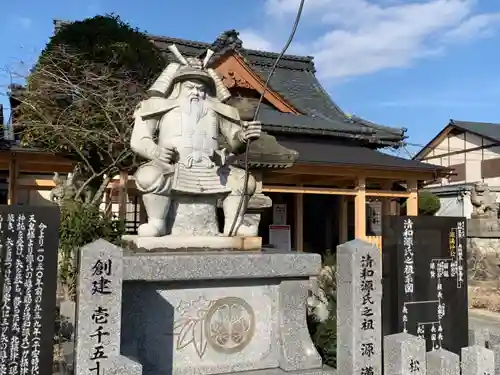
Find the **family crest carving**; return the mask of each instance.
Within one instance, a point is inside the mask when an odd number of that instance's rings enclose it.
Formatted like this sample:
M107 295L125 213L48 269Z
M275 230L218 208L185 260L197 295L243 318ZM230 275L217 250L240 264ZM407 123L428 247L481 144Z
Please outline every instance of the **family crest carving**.
M178 61L169 64L150 89L151 97L138 104L134 116L134 125L131 138L131 150L149 160L136 171L135 179L138 190L143 193L144 204L149 220L138 228L139 237L159 237L174 233L183 235L207 235L207 221L216 222L216 209L217 199L222 196L225 221L223 230L226 235L236 219L236 228L240 227L247 203L238 208L242 194L247 200L256 190L256 181L251 175L245 191L245 171L230 164L235 156L243 152L248 141L259 138L261 133L261 122L241 120L237 109L224 103L231 95L216 72L206 66L214 52L208 50L204 59L183 57L174 44L168 48ZM226 140L224 147L218 141L220 135Z
M176 308L179 318L175 319L172 335L176 336L175 343L175 349L179 351L191 345L193 346L199 358L203 358L209 345L216 352L229 354L236 353L244 349L249 344L253 337L255 329L255 315L251 306L243 299L236 297L225 297L215 300L207 300L201 296L197 301L181 301Z

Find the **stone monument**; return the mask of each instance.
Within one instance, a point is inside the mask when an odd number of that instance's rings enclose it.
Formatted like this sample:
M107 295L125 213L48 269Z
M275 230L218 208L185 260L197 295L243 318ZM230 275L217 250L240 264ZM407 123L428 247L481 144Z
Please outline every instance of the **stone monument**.
M101 239L81 249L79 260L77 307L76 358L75 375L99 374L144 375L224 374L258 370L262 374L320 374L332 373L330 369L324 367L311 339L306 322L306 306L311 277L319 275L321 260L319 255L289 252L279 253L225 252L161 252L129 253Z
M319 275L322 260L318 254L209 251L202 250L228 250L234 240L248 234L255 235L260 217L258 210L271 203L262 193L261 172L263 168L290 166L298 153L282 148L271 135L262 134L260 122L251 121L237 105L223 104L230 96L215 72L207 67L211 52L203 59L182 56L174 45L169 49L179 62L169 65L150 90L152 96L137 106L131 144L136 152L148 160L135 174L136 185L143 194L149 221L139 228L139 236L129 239L136 243L137 251L124 250L101 240L82 248L79 258L75 374L200 375L237 373L249 370L264 374L296 373L319 374L332 371L324 367L308 331L306 316L310 279ZM256 140L249 148L249 181L247 187L241 155L250 140ZM225 213L224 233L219 233L216 211L219 203ZM266 149L268 165L258 161ZM236 221L236 237L227 236ZM238 205L243 195L244 205Z
M241 120L239 109L224 103L230 98L230 94L215 71L206 67L213 53L209 49L203 61L195 57L184 57L173 44L169 48L178 61L170 63L150 89L151 96L137 105L134 116L135 120L131 138L131 147L139 155L149 161L139 167L134 177L138 190L143 193L143 200L148 217L148 221L139 227L137 238L126 238L135 242L138 247L147 249L160 248L167 249L195 247L232 248L235 240L228 237L231 227L236 235L248 235L247 225L242 225L251 196L256 192L256 178L251 174L245 184L245 170L232 164L238 155L245 151L247 142L257 139L261 136L261 122ZM224 230L221 236L217 218L217 202L221 202L224 213Z

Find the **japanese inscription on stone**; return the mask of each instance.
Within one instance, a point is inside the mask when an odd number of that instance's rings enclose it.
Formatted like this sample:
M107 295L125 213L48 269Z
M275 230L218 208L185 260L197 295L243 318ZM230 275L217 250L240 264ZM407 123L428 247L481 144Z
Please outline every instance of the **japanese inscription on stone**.
M339 246L337 250L337 263L338 277L337 284L338 307L337 311L338 329L337 354L339 375L349 374L366 375L381 375L381 334L382 330L381 319L381 299L382 295L381 278L381 258L379 250L371 244L358 240L354 240Z
M3 206L0 209L0 249L2 256L2 303L0 313L1 318L0 347L0 375L13 374L52 374L53 343L56 300L56 287L59 221L59 207Z
M424 338L427 343L427 350L435 350L443 348L459 354L461 347L467 346L467 287L465 278L466 266L464 259L466 252L465 218L441 217L392 217L384 218L384 254L388 255L387 262L392 264L384 282L389 284L386 289L390 291L391 304L388 308L395 311L387 313L387 317L397 318L398 324L391 326L391 331L383 334L406 332Z
M103 338L111 334L107 328L109 316L108 307L98 304L91 316L92 326L90 337L94 342L89 359L93 362L93 366L89 368L89 372L98 375L104 374L102 367L101 361L110 358ZM112 265L113 267L112 259L97 259L93 265L91 271L92 277L91 295L107 295L112 293L111 287Z
M123 362L119 359L120 354L121 300L122 276L123 263L121 249L103 240L98 240L80 249L77 300L76 351L75 375L108 375L120 372L116 361Z

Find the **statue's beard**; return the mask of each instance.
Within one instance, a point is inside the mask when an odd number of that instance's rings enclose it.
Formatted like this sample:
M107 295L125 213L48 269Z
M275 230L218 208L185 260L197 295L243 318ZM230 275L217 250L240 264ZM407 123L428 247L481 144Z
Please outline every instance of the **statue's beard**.
M206 115L208 111L205 100L198 97L188 96L181 105L182 112L192 121L195 123L197 123Z

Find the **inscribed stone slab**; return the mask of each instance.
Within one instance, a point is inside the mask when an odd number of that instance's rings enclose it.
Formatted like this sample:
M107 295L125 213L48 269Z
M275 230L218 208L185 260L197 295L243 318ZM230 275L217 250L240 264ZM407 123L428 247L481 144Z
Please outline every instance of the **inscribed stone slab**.
M383 220L384 266L385 301L383 314L386 328L384 334L405 332L425 338L427 351L441 348L460 354L461 348L469 345L468 338L467 261L466 223L464 217L387 216Z
M56 289L59 219L59 208L55 206L44 207L24 206L0 206L0 246L3 263L3 284L0 293L2 300L0 324L2 328L0 335L1 346L0 351L0 374L22 374L51 375L53 370L53 344L56 303Z
M461 357L462 375L491 375L495 374L494 353L492 350L476 345L462 348Z
M382 273L380 252L375 246L360 240L353 240L337 247L337 368L339 375L365 374L380 375L382 370L381 358L382 354L381 338L382 334L381 308L382 288L381 279Z
M121 249L103 240L98 240L80 249L77 301L77 317L75 375L102 375L118 373L125 374L141 374L140 366L120 356L121 310L123 265Z
M494 355L495 371L495 375L500 375L500 344L490 344L490 345L489 349L493 351Z
M442 349L431 351L426 354L426 363L427 375L460 375L460 359L459 355L449 351Z
M486 347L486 345L489 340L489 330L485 328L481 327L474 327L468 329L468 340L469 346L472 346L477 345L482 347Z
M426 375L426 367L425 363L426 357L426 344L424 339L407 333L400 333L396 334L390 335L384 337L384 375Z

